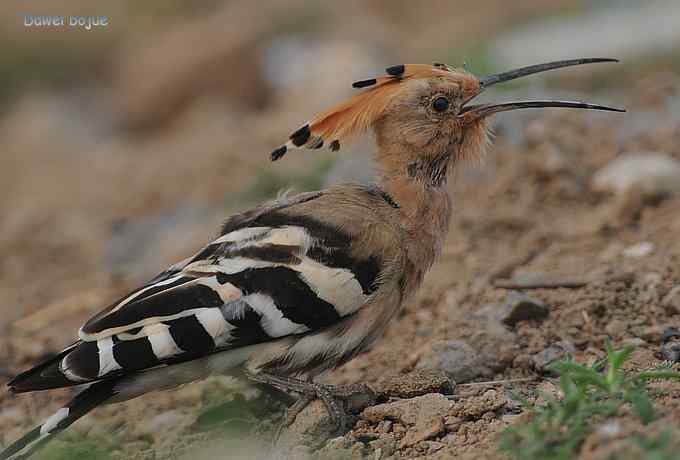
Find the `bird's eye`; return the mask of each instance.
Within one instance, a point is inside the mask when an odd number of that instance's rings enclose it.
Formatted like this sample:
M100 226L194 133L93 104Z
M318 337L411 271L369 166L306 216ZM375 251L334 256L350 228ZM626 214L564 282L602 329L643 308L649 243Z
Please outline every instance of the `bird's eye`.
M432 103L432 107L434 111L439 112L444 112L448 109L450 104L448 99L440 96L435 99Z

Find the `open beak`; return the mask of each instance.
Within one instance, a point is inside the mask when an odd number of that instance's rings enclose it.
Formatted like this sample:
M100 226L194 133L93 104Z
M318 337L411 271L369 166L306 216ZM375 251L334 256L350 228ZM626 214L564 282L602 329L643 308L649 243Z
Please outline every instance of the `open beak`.
M470 122L496 113L512 110L528 108L560 107L625 112L625 109L611 107L575 101L545 100L536 100L532 101L515 101L498 104L487 104L465 105L458 116ZM605 62L619 62L615 59L601 58L585 58L581 59L564 60L524 67L509 71L484 77L479 80L480 88L475 97L489 87L496 84L512 80L533 74L566 67L585 64Z

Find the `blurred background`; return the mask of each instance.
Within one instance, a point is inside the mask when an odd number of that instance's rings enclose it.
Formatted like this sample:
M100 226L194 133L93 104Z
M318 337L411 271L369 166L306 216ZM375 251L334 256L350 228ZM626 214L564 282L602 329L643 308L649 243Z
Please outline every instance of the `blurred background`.
M479 75L545 61L582 57L617 57L623 63L588 66L522 79L484 96L493 101L528 96L579 99L629 108L625 116L588 112L526 111L498 116L494 121L496 144L484 167L459 172L452 184L459 196L452 234L441 267L432 275L424 298L454 322L451 303L472 312L474 296L495 296L480 287L479 276L500 269L505 261L548 241L566 244L536 262L543 271L603 273L615 266L656 267L661 291L675 279L680 225L680 136L680 3L675 0L621 1L528 0L315 2L306 0L228 1L149 0L137 1L29 0L0 2L0 351L0 371L7 377L71 342L81 321L166 266L189 255L212 237L228 214L275 196L280 189L311 190L338 181L370 179L371 138L362 139L343 152L297 151L271 165L267 154L311 116L352 93L351 82L380 74L386 66L402 63L445 62ZM157 425L123 428L123 415L114 423L123 444L118 456L170 442L156 439L156 431L195 423L195 401L206 403L211 383L174 394L169 402L154 395L126 408L144 413ZM0 389L0 438L6 443L62 402L69 393L12 396ZM91 28L24 25L24 16L106 16L109 25ZM424 344L427 336L451 337L450 330L409 331ZM658 327L661 316L651 314L644 326ZM451 300L450 289L471 293ZM186 397L188 410L175 408ZM584 271L584 260L598 261Z

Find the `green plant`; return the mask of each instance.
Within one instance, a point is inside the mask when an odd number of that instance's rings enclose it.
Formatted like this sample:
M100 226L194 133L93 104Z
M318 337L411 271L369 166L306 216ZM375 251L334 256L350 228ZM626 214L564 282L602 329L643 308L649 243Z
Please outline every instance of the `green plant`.
M646 388L648 381L655 380L680 380L680 373L668 370L654 370L627 374L621 367L633 351L633 346L615 352L608 344L606 358L589 367L569 361L561 361L551 366L551 370L559 375L558 386L563 396L559 399L546 395L542 395L546 402L543 406L534 407L522 400L523 407L531 414L531 421L525 425L508 427L502 435L500 449L511 457L521 459L553 459L557 460L573 458L587 435L592 432L597 422L619 414L624 407L629 407L634 415L645 425L655 419L655 410Z

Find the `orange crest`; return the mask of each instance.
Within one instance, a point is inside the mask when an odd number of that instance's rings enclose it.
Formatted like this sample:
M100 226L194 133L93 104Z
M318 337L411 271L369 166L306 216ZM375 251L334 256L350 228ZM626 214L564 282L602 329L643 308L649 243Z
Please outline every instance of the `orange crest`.
M353 83L354 88L369 88L313 119L290 135L288 142L276 149L271 154L272 161L276 161L285 155L289 149L299 149L303 148L318 149L326 145L333 151L339 150L342 143L368 129L384 112L392 98L400 89L399 83L406 79L428 78L445 75L453 69L443 64L426 65L422 64L395 65L386 69L387 75Z

